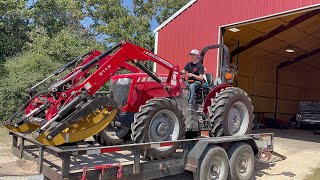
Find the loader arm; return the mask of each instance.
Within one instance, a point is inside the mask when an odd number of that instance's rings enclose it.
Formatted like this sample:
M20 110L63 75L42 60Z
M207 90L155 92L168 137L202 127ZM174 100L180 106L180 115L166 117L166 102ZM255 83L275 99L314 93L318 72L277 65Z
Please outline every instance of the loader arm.
M173 78L168 78L165 84L172 89L178 88L178 84L179 76L178 71L179 73L179 67L175 66L163 59L147 50L128 42L124 42L117 45L116 47L121 47L113 56L111 56L109 60L102 64L100 68L89 77L81 84L72 91L78 91L85 88L88 93L92 95L104 84L113 76L115 72L119 70L126 61L131 61L136 64L138 61L146 61L150 60L156 63L161 65L169 70L169 77L172 77L174 73L176 76ZM109 54L104 53L91 62L85 65L80 70L83 71L90 67L101 60L105 56Z
M96 57L91 61L85 64L77 71L72 75L80 74L95 65L99 63L99 68L80 84L71 89L70 89L65 92L63 92L63 96L60 96L56 102L48 111L46 120L50 120L57 115L59 106L66 106L65 104L70 102L76 98L69 98L75 94L79 95L85 90L90 97L101 88L116 72L122 68L124 68L134 72L142 71L126 62L128 61L134 63L138 63L138 61L146 61L150 60L165 67L169 72L167 80L164 84L170 96L178 96L181 94L179 86L179 67L173 65L167 61L160 57L145 49L133 44L129 42L123 42L118 44L114 47L110 49ZM117 49L119 49L111 56L107 56L112 52ZM72 76L68 77L72 79ZM63 102L64 104L60 103Z

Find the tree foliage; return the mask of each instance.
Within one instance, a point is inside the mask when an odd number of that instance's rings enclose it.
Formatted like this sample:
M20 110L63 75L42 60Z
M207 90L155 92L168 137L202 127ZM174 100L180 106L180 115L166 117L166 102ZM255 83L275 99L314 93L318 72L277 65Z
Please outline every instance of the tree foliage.
M80 20L83 18L83 14L81 10L81 5L78 1L62 0L39 0L31 5L31 17L33 20L33 25L36 27L41 27L45 29L50 38L51 37L58 33L62 30L67 27L76 27L81 28Z
M190 1L188 0L159 0L157 6L158 7L157 11L158 13L155 18L156 18L157 22L160 23L164 22L167 19L182 7Z
M101 45L97 43L94 37L90 36L87 32L82 29L76 29L69 27L70 28L65 28L60 31L51 37L43 32L46 30L40 30L34 31L30 33L30 38L31 42L25 48L31 51L50 57L56 61L63 63L65 63L69 61L75 57L88 51L92 49L98 49L102 47Z
M87 0L84 6L87 16L94 20L94 24L91 26L97 34L103 37L106 44L111 44L116 43L124 39L143 46L147 45L151 45L152 36L150 30L150 20L151 20L149 16L143 16L138 10L137 12L135 7L132 13L126 6L122 6L123 0L110 0L106 1L92 0Z
M26 100L26 90L49 74L53 72L56 69L62 65L54 61L50 58L46 56L37 53L29 52L25 52L14 57L10 58L5 62L4 67L6 72L3 78L0 79L1 88L0 93L0 111L1 119L5 119L9 117L20 104Z
M188 0L132 0L132 9L128 8L127 6L123 6L124 2L123 0L110 0L106 1L94 0L86 0L83 6L85 10L86 16L92 18L94 21L93 25L91 26L97 33L103 37L106 44L111 44L116 43L124 39L130 41L143 47L153 47L154 42L154 38L151 29L151 24L153 19L156 19L158 23L161 23L173 14L177 10L181 8Z
M28 40L28 36L27 35L30 30L28 17L29 15L27 10L25 7L27 2L23 0L0 0L0 62L4 60L5 57L16 54L16 53L20 52L23 47Z

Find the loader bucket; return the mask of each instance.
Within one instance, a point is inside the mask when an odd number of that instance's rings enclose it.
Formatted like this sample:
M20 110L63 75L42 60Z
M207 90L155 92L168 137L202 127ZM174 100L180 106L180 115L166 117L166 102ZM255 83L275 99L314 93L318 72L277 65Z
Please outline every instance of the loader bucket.
M34 124L25 123L17 127L9 125L5 125L6 128L11 131L16 132L23 133L33 131L40 127L41 126L38 126Z
M110 111L108 107L101 110L97 110L90 115L76 123L65 129L60 133L50 140L49 141L46 137L49 133L45 132L36 138L35 139L40 143L44 145L58 146L59 145L67 143L79 142L98 133L104 129L104 128L110 124L110 123L115 117L117 113L117 109L116 108Z

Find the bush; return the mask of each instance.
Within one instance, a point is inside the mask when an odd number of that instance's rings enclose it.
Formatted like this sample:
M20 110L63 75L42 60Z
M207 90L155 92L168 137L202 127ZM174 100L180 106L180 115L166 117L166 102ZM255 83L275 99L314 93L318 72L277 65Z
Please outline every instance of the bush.
M3 121L9 118L21 104L26 101L27 97L26 90L36 83L43 79L54 71L58 68L63 64L55 62L47 56L41 55L37 53L29 52L25 52L9 59L4 63L4 75L1 76L0 83L0 121Z

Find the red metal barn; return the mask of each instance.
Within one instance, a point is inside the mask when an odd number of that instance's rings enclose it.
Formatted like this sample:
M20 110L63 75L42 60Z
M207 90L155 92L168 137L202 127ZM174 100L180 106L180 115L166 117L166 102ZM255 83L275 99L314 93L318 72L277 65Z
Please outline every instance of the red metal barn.
M177 65L182 69L189 59L188 53L195 48L200 50L206 46L222 42L229 47L232 57L231 62L237 64L239 69L237 82L233 85L241 87L250 95L255 107L255 111L265 117L274 117L275 112L277 119L286 120L293 118L297 112L300 101L320 101L320 83L314 83L320 75L320 51L319 47L320 41L320 0L192 0L162 24L155 29L155 52L162 57ZM204 61L206 72L218 75L218 50L206 54ZM165 73L163 68L155 65L155 71Z

